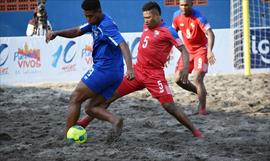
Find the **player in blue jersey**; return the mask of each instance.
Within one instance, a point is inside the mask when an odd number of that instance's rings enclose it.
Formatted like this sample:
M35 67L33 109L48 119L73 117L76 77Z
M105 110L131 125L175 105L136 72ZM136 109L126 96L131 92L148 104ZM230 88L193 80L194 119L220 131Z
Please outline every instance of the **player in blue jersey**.
M101 6L99 0L84 0L81 6L88 23L85 24L79 27L64 30L48 32L46 36L46 43L58 36L69 38L74 38L82 35L88 32L92 34L94 43L93 44L93 50L92 55L94 64L92 70L87 71L71 95L69 103L69 108L66 123L65 134L70 127L76 124L80 114L81 105L85 100L90 99L90 106L97 107L101 106L106 100L110 99L115 91L122 81L124 73L123 54L127 66L126 77L130 80L134 78L134 74L131 56L129 48L113 20L107 15L102 12ZM106 118L98 115L95 115L96 118L110 122L112 125L112 133L118 134L119 129L121 129L123 124L122 119L107 111L105 111ZM113 120L107 119L108 118L114 118Z

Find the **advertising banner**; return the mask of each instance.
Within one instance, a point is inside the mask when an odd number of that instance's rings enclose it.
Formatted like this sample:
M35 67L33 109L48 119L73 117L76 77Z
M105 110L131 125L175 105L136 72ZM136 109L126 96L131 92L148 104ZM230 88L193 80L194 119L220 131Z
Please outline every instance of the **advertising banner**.
M252 29L250 30L251 50L251 68L270 68L270 28L266 28L268 29Z

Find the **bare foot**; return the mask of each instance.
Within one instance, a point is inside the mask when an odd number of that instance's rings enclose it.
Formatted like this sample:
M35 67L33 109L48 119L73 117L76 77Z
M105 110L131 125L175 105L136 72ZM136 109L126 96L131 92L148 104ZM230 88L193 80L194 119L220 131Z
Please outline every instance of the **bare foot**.
M200 115L208 115L210 113L207 112L205 108L199 108L198 113Z
M198 111L192 114L194 115L198 115L205 116L209 115L209 112L205 111L199 111L201 110Z
M122 133L123 123L123 119L121 118L120 117L119 121L114 124L113 123L112 130L112 131L107 141L109 142L113 142L118 141Z
M202 133L199 129L197 129L192 132L192 133L194 137L198 138L203 139L204 137Z
M195 115L200 115L205 116L209 114L206 110L206 108L202 108L199 102L198 107L198 112L195 113Z

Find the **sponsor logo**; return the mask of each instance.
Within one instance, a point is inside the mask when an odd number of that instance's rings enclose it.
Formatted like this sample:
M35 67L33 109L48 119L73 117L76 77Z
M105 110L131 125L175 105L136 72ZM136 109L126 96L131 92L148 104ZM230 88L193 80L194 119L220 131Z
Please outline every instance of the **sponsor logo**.
M82 50L81 59L83 70L86 69L88 69L92 66L93 62L92 53L93 49L91 45L86 45Z
M154 37L158 36L160 33L158 30L154 30Z
M270 66L270 38L270 29L264 30L266 29L258 29L254 30L251 30L251 67L254 68L269 68ZM259 35L261 36L256 36Z
M5 65L8 59L9 55L8 53L4 52L3 51L9 46L6 44L1 44L0 47L0 75L8 74L8 67L5 67Z
M195 24L192 22L191 21L190 26L193 30L195 28Z
M94 71L94 68L93 68L89 70L88 70L86 74L84 75L83 79L86 80L89 78Z
M34 49L36 48L31 49L27 43L25 43L23 48L19 48L17 52L14 53L14 62L17 62L18 71L17 69L16 72L17 74L24 73L33 73L40 72L41 65L40 58L40 49Z
M130 45L130 49L132 57L132 60L135 61L136 61L137 57L138 47L140 41L140 37L136 37L132 42Z
M269 55L270 49L270 44L269 40L265 39L258 41L256 41L256 36L252 36L252 42L251 40L252 46L252 53L256 55L256 54L260 55L263 62L269 64L270 64L270 58L267 58L267 55Z
M52 66L55 68L59 68L63 71L66 72L75 71L76 69L76 63L73 63L74 58L76 54L76 52L74 53L68 52L71 50L72 46L76 44L76 42L74 41L69 41L63 51L63 45L60 45L57 50L53 55L53 59ZM61 59L62 57L62 61L60 61Z

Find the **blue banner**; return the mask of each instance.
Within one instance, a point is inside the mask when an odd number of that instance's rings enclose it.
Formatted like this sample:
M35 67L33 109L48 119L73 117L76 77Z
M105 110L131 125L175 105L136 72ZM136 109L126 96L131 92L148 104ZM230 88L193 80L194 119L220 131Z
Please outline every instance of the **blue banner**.
M270 68L270 28L266 28L268 29L252 29L250 30L251 54L251 68Z

